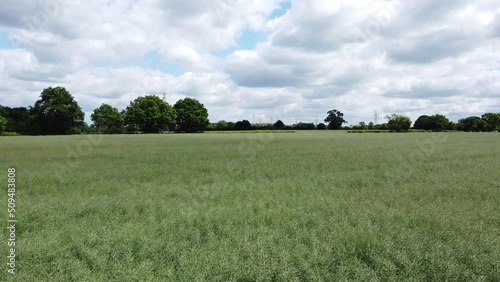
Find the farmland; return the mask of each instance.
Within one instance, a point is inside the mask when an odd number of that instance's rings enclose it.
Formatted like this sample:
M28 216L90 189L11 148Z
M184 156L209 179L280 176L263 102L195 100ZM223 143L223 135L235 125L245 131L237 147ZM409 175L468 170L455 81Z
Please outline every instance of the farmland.
M7 168L14 166L17 172L17 274L13 276L4 271L0 272L0 281L344 281L445 281L498 281L500 270L500 133L482 133L348 134L331 130L282 134L196 134L6 137L0 138L2 183L7 183ZM7 199L2 191L0 218L3 238L7 238ZM7 245L2 242L2 255L6 263Z

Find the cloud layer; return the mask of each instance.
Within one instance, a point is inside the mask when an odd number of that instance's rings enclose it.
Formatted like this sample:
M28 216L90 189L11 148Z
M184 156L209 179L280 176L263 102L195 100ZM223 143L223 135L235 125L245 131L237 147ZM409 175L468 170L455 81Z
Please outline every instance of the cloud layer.
M25 106L34 104L42 89L49 86L63 85L74 95L89 117L91 111L102 103L108 103L123 110L133 98L150 93L167 93L167 100L172 103L185 96L197 98L207 106L212 121L244 119L269 122L279 118L288 123L322 120L330 108L342 110L351 124L361 121L371 122L376 109L380 115L398 113L409 115L414 120L421 114L441 113L455 119L487 111L500 112L500 53L500 9L495 1L480 0L476 1L415 1L344 1L322 0L301 1L231 0L209 1L194 0L98 1L71 1L51 0L47 2L14 1L0 11L0 34L4 34L9 42L0 43L0 77L4 83L0 87L0 105ZM242 45L242 38L253 43L254 49Z

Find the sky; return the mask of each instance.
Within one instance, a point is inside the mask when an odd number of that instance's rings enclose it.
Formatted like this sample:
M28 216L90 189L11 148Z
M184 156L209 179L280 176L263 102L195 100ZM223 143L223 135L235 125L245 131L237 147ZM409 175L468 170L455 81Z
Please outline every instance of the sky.
M298 122L322 122L328 110L337 109L344 113L349 125L373 121L377 112L379 123L385 122L384 116L393 113L407 115L414 120L424 114L443 114L454 120L487 112L500 112L500 5L497 0L408 0L374 1L312 0L308 1L258 0L133 0L41 1L25 0L11 1L1 0L0 27L0 105L13 107L34 105L44 87L64 86L75 98L86 114L87 123L93 110L105 102L121 110L137 97L152 94L162 96L171 104L184 97L196 98L208 108L210 120L273 122L280 119L287 124Z

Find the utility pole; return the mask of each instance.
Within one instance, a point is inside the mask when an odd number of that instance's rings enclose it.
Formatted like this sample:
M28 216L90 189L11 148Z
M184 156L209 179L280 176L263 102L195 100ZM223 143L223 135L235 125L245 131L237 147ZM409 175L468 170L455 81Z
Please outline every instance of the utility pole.
M375 124L375 126L378 122L378 112L379 111L375 110L375 122L374 120Z

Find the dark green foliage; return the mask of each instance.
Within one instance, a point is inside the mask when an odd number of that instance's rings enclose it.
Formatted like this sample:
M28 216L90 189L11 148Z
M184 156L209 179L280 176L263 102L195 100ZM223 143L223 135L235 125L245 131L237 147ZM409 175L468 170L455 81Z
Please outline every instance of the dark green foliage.
M226 121L222 120L220 121L218 121L215 125L214 129L219 131L223 131L228 130L228 123Z
M7 119L7 126L5 130L7 132L16 132L23 135L29 134L28 130L29 114L28 109L24 107L11 108L7 107L0 106L0 115Z
M460 119L456 126L456 129L461 131L472 132L476 132L487 131L488 129L488 124L484 120L479 117L473 116L462 119Z
M414 124L413 128L418 129L428 130L432 130L433 126L431 124L431 120L430 116L426 115L421 115L423 116L418 117Z
M36 101L35 105L29 109L30 120L31 124L31 133L37 135L52 135L75 134L81 133L84 125L84 114L80 107L71 94L63 87L50 87L43 90L38 101Z
M410 118L402 115L393 114L385 116L387 117L385 118L389 120L388 121L387 125L389 129L398 132L406 132L410 129L411 123L411 122Z
M6 132L5 131L7 127L7 119L1 116L0 117L0 133Z
M5 132L0 132L0 136L20 136L20 134L16 132L12 132L4 131Z
M327 126L323 123L319 123L316 128L318 130L326 130L327 128Z
M272 124L256 124L252 125L252 130L272 130L274 129Z
M209 123L208 112L204 105L197 100L192 98L185 98L176 102L174 108L177 114L176 119L176 123L178 127L178 130L185 132L196 132L205 130Z
M312 130L316 129L315 125L312 123L303 123L301 122L297 124L293 127L294 129L295 130Z
M496 113L484 113L486 114L482 115L482 120L485 121L487 125L486 128L487 131L500 131L500 113L494 114Z
M416 129L428 130L437 131L441 131L446 130L453 129L453 124L443 115L437 114L435 115L430 116L424 115L420 116L415 122L414 126L412 126Z
M348 122L343 118L344 116L345 115L341 112L335 109L334 109L327 112L327 116L324 121L328 123L328 129L332 129L336 130L337 129L341 129L343 124Z
M94 124L96 131L108 134L114 134L123 133L123 129L124 121L122 114L115 108L107 104L103 104L98 108L96 108L91 116L91 118Z
M238 121L234 126L234 130L251 130L252 128L252 127L251 123L247 120L241 120L243 121Z
M124 112L124 121L128 132L134 132L141 131L145 133L157 133L163 130L172 130L175 126L176 111L172 106L165 102L157 96L153 95L148 95L143 97L139 97L130 103L130 104Z
M273 128L275 129L282 130L285 128L285 124L280 120L277 121L277 122L273 124Z
M431 130L417 129L409 129L408 132L413 133L419 133L428 132L432 132Z
M360 122L358 126L359 126L359 129L364 130L366 130L368 127L365 122L361 121L363 122Z
M361 121L363 122L361 122L357 125L352 126L351 129L356 130L367 130L368 128L368 127L365 122Z
M386 123L382 123L384 124L380 124L374 125L374 129L377 130L389 130L388 124Z

